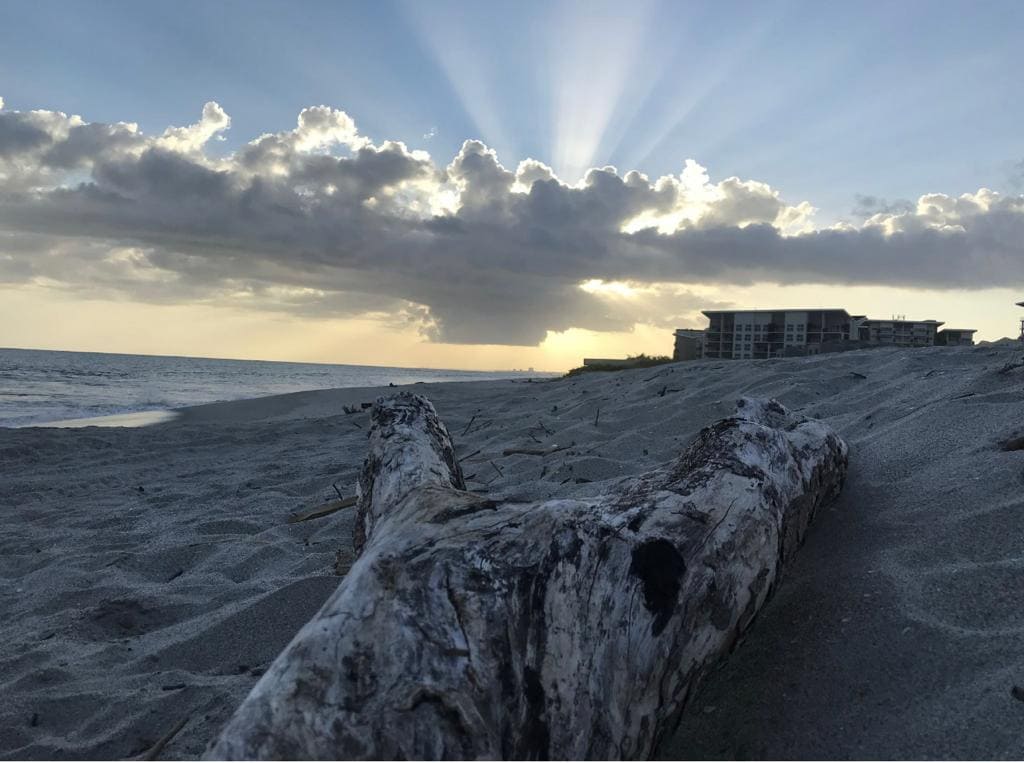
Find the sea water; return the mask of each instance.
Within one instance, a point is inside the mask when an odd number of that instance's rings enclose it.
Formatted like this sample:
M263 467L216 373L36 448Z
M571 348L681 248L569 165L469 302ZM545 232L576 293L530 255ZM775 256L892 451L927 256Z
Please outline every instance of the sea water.
M423 382L488 380L545 375L512 371L488 372L330 364L259 361L13 349L0 349L0 427L16 427L49 424L101 417L119 417L95 421L99 424L124 426L158 421L175 408L315 389L396 385Z

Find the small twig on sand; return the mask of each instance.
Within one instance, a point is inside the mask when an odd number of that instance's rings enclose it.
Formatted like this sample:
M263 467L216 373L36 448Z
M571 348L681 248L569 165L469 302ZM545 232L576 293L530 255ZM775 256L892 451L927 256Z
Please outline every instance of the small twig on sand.
M478 415L474 414L469 421L466 426L462 433L464 437L469 431L471 427L477 416Z
M538 419L538 425L549 437L554 432L547 428L541 419Z
M343 509L355 506L358 501L357 496L354 496L333 501L321 505L302 513L292 515L288 518L287 523L291 524L327 516Z
M516 448L505 449L502 453L503 456L507 456L519 454L523 455L546 456L565 450L573 446L575 443L567 445L554 447L546 449Z
M336 483L332 483L332 487L335 491L337 495L340 500L344 500L344 497L341 492L338 488Z
M600 413L600 407L598 407L595 416L594 422L594 426L597 427L598 425Z
M493 468L497 471L500 476L504 476L503 470L497 465L493 461L489 461L489 462Z
M171 740L178 734L187 723L191 716L185 716L166 734L157 741L153 746L143 753L134 759L148 761L156 760L157 757Z
M477 449L476 451L470 454L459 459L460 463L469 459L481 453L482 449Z

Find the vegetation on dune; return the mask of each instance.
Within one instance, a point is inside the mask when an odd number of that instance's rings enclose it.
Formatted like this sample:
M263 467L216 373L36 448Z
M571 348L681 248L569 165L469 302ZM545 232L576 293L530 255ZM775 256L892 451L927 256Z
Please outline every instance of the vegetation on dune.
M627 363L603 364L596 364L577 367L572 369L566 373L565 377L570 377L589 372L609 372L649 367L674 362L670 356L649 356L642 353L635 356L627 356Z

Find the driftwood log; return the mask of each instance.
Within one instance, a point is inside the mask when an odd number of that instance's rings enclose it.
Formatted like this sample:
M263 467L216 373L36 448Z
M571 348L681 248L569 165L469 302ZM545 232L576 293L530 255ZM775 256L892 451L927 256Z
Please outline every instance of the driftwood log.
M715 659L728 652L764 603L816 510L838 494L846 472L847 446L826 424L793 415L775 401L739 400L737 414L704 429L693 444L667 466L619 484L604 497L501 504L466 491L449 434L426 398L404 394L380 399L373 409L369 453L361 476L356 538L361 554L338 589L269 668L208 751L211 758L418 759L455 758L644 758L673 726L690 692Z

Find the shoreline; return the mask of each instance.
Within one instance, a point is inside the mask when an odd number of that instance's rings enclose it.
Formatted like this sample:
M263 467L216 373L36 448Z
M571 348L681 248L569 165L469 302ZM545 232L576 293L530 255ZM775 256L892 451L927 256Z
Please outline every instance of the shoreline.
M1016 732L1021 706L1009 689L1024 682L1024 662L1014 637L1024 636L1022 500L1018 489L1024 455L1002 445L1024 431L1024 372L1018 347L979 346L906 351L886 349L771 361L698 361L534 383L517 379L314 390L185 408L175 420L138 428L0 428L5 535L0 539L0 604L9 615L0 627L0 688L9 701L0 711L0 757L125 758L140 753L188 714L186 726L165 749L167 759L196 758L277 653L327 598L352 560L352 510L289 525L290 514L352 493L367 449L368 411L342 412L384 393L412 389L430 398L452 435L471 491L512 501L592 496L675 457L705 425L730 414L738 396L775 397L790 408L831 423L850 445L850 474L839 503L817 515L792 565L739 648L706 681L658 753L667 758L1021 758L1024 746ZM503 454L510 449L547 449L568 446L549 456Z
M225 400L212 401L193 405L170 408L133 410L116 413L13 425L0 425L0 430L97 427L102 428L133 428L150 426L178 421L191 422L205 419L211 411L236 410L228 407L236 404L258 416L263 416L257 411L272 410L291 411L289 399L295 396L325 394L338 399L350 397L347 393L364 398L367 393L376 397L390 390L414 389L442 384L470 385L497 382L516 382L539 383L561 377L515 377L488 379L425 381L384 386L329 387ZM297 401L293 405L303 404Z

